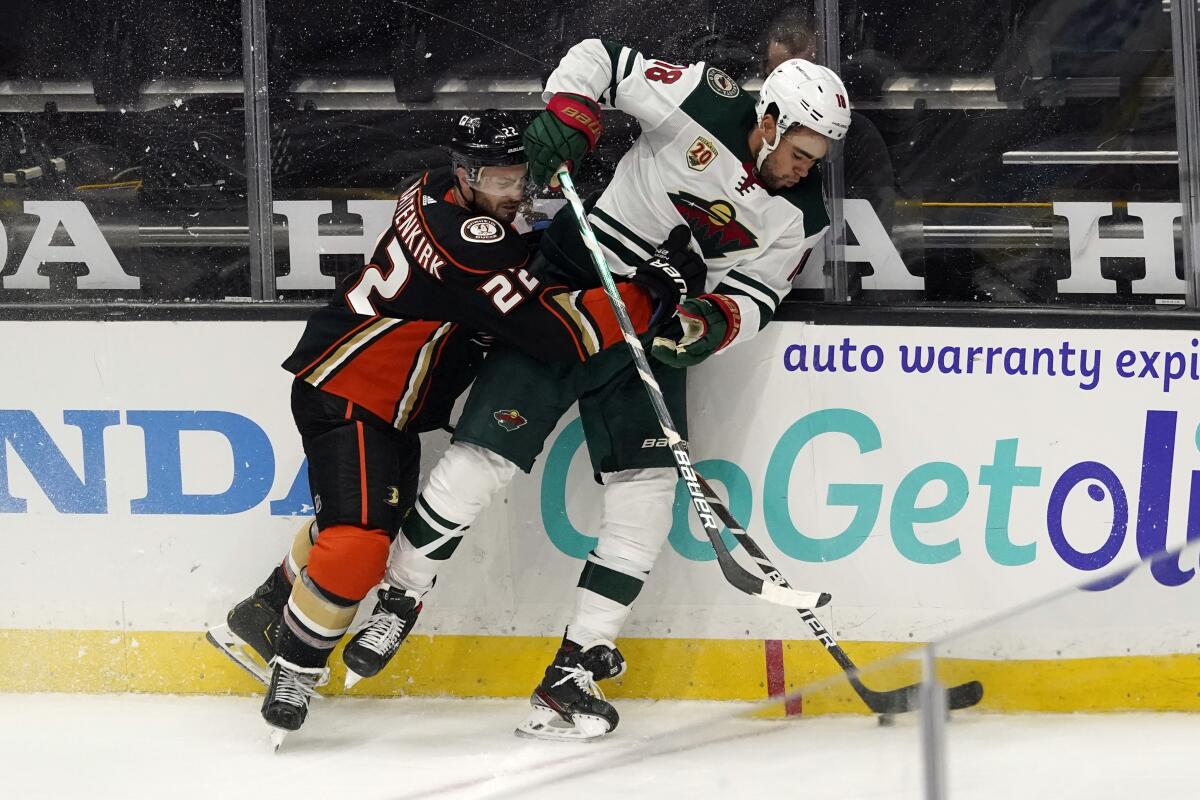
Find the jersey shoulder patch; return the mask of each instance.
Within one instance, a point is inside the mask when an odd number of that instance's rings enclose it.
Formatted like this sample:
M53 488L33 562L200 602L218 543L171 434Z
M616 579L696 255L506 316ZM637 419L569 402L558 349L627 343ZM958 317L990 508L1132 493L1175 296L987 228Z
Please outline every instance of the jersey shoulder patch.
M747 161L749 157L748 134L756 123L755 102L725 73L714 67L706 67L706 77L692 91L680 106L681 111L696 124L708 132L740 161Z
M524 266L529 259L529 248L525 241L508 226L493 217L470 212L448 203L439 203L428 208L427 213L439 209L439 214L430 214L430 222L444 233L438 238L446 258L454 265L470 273L487 272Z
M505 227L493 218L485 216L476 216L465 220L460 227L460 234L465 241L486 244L500 242L506 237Z
M736 97L741 91L739 85L731 77L721 70L715 67L708 67L705 74L708 88L721 97L730 98Z
M509 269L525 266L530 256L529 248L524 240L506 225L489 216L473 216L468 218L463 213L454 223L454 227L448 230L443 242L446 254L452 263L468 272L477 273Z

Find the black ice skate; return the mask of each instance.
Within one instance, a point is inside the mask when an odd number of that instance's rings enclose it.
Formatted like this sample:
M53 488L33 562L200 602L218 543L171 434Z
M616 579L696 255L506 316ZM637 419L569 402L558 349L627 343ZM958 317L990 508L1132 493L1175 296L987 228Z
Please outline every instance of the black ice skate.
M291 588L282 574L282 568L277 567L266 581L249 597L240 602L229 611L226 624L215 626L207 632L206 639L266 687L271 681L271 671L268 665L274 656L274 644L280 622Z
M555 659L531 697L532 713L516 730L517 735L539 739L587 741L599 738L614 730L620 720L616 709L607 701L596 682L621 675L625 670L625 660L612 642L599 640L584 647L565 638Z
M371 615L346 646L343 652L343 660L347 668L345 688L349 689L363 678L373 677L386 667L412 629L422 607L418 596L385 584L378 591L378 600Z
M328 682L329 670L323 667L311 668L300 667L276 656L271 662L272 670L271 680L261 711L262 717L271 727L271 737L274 748L278 750L288 732L298 730L304 722L307 715L309 703L317 688Z

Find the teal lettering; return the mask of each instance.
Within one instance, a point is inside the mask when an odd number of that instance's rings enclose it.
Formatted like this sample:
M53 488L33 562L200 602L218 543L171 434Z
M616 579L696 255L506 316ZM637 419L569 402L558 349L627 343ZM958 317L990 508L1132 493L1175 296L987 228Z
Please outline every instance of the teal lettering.
M882 495L882 484L830 484L826 504L833 506L847 506L857 508L854 516L847 528L834 537L821 539L811 537L797 529L792 520L789 501L789 486L794 464L801 450L817 436L827 433L840 433L850 436L863 454L878 450L882 446L880 432L871 419L860 412L849 409L825 409L805 415L786 430L771 455L764 480L764 517L769 534L781 551L793 559L811 562L834 561L850 555L866 541L878 517Z
M960 554L961 548L957 539L937 545L931 545L918 540L914 527L915 523L929 523L942 521L953 516L964 507L968 494L968 478L959 467L947 462L930 462L917 467L904 477L897 488L893 501L890 516L892 537L898 551L908 560L921 564L936 564L952 560ZM917 500L922 488L933 481L940 481L946 485L946 497L940 502L927 506L917 506Z
M1033 562L1036 555L1036 542L1020 545L1014 544L1010 536L1009 527L1013 488L1017 486L1031 487L1040 485L1041 467L1016 466L1018 439L996 440L992 465L981 465L978 484L990 487L985 526L985 544L988 554L995 563L1004 566L1017 566Z
M551 541L558 550L573 558L585 559L598 542L597 538L582 534L574 527L569 518L566 506L566 486L570 465L575 453L585 441L581 419L577 418L564 428L547 455L541 483L540 501L543 525Z

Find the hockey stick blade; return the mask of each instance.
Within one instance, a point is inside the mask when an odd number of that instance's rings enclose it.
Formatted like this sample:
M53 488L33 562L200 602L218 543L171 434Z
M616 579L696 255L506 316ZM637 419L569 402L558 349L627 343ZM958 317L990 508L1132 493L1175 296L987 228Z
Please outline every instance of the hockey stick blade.
M876 691L866 687L858 677L858 668L828 631L809 609L798 609L811 633L822 643L846 673L849 681L856 692L873 713L886 715L909 712L917 707L918 683L886 691ZM787 584L785 580L722 504L713 504L714 511L772 583ZM952 710L967 708L979 704L983 695L983 685L976 680L948 688L947 693L947 707ZM701 484L706 493L713 494L710 486L700 478ZM724 549L723 541L719 546L714 542L719 552Z
M717 534L713 545L717 555L718 565L727 581L735 588L747 594L756 596L767 602L795 609L817 608L828 604L831 599L830 593L796 590L787 585L774 583L757 577L750 573L734 560Z
M737 563L714 525L704 525L705 531L716 553L718 564L729 582L743 591L757 595L767 601L799 610L822 607L831 601L831 595L826 592L807 592L794 589L747 534L699 472L692 467L692 472L706 502L711 510L738 540L765 576L766 581L751 575ZM697 509L704 522L704 511L697 503ZM684 475L685 483L689 483L688 476ZM693 494L693 503L699 499Z
M972 707L978 704L983 699L984 689L983 684L975 679L949 688L947 692L947 704L949 709L954 710Z
M693 494L693 500L707 536L715 551L719 567L728 582L739 590L772 603L796 609L823 607L831 601L831 594L824 592L801 591L792 588L771 565L769 572L764 569L767 579L757 577L738 564L728 549L716 526L705 522L705 517L714 512L731 531L738 531L745 535L736 521L699 472L686 461L688 453L676 455L678 465L688 464L687 470L681 470L680 474L685 483L690 485L694 480L701 490L702 498ZM707 509L701 505L701 500L708 505ZM763 563L756 559L761 569Z
M811 631L845 672L854 690L873 713L888 715L909 712L919 707L919 684L911 684L890 690L876 691L864 685L860 678L860 670L832 636L811 611L800 611L801 616ZM981 701L984 689L979 681L970 681L946 689L947 709L954 710L972 707Z
M856 692L873 713L887 715L906 713L916 710L920 707L918 692L921 684L912 684L886 691L875 691L868 688L856 677L851 677L850 681ZM951 710L959 710L977 705L983 698L983 685L978 681L970 681L946 689L947 708Z

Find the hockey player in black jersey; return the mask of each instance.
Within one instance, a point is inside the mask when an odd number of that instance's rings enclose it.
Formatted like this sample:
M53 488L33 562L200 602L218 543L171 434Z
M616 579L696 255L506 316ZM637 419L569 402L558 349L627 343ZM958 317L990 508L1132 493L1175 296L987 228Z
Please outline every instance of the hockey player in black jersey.
M390 228L381 234L370 262L342 283L331 302L311 315L300 341L283 366L295 375L290 406L304 445L316 519L299 530L286 557L254 594L231 609L226 625L210 630L208 640L269 686L262 710L276 743L303 724L312 694L328 678L327 659L351 623L359 602L383 579L389 547L416 495L421 433L447 426L453 403L471 381L484 355L479 332L540 359L581 361L621 341L621 333L602 289L579 291L533 277L525 270L530 250L511 226L525 192L526 166L521 132L508 113L492 111L461 116L451 145L452 165L422 174L402 188ZM662 251L620 287L639 332L646 330L656 309L669 309L704 283L704 264L681 253ZM404 623L390 636L406 637L421 607L410 598L393 598L386 585L378 596ZM268 663L266 670L254 660L251 650Z

